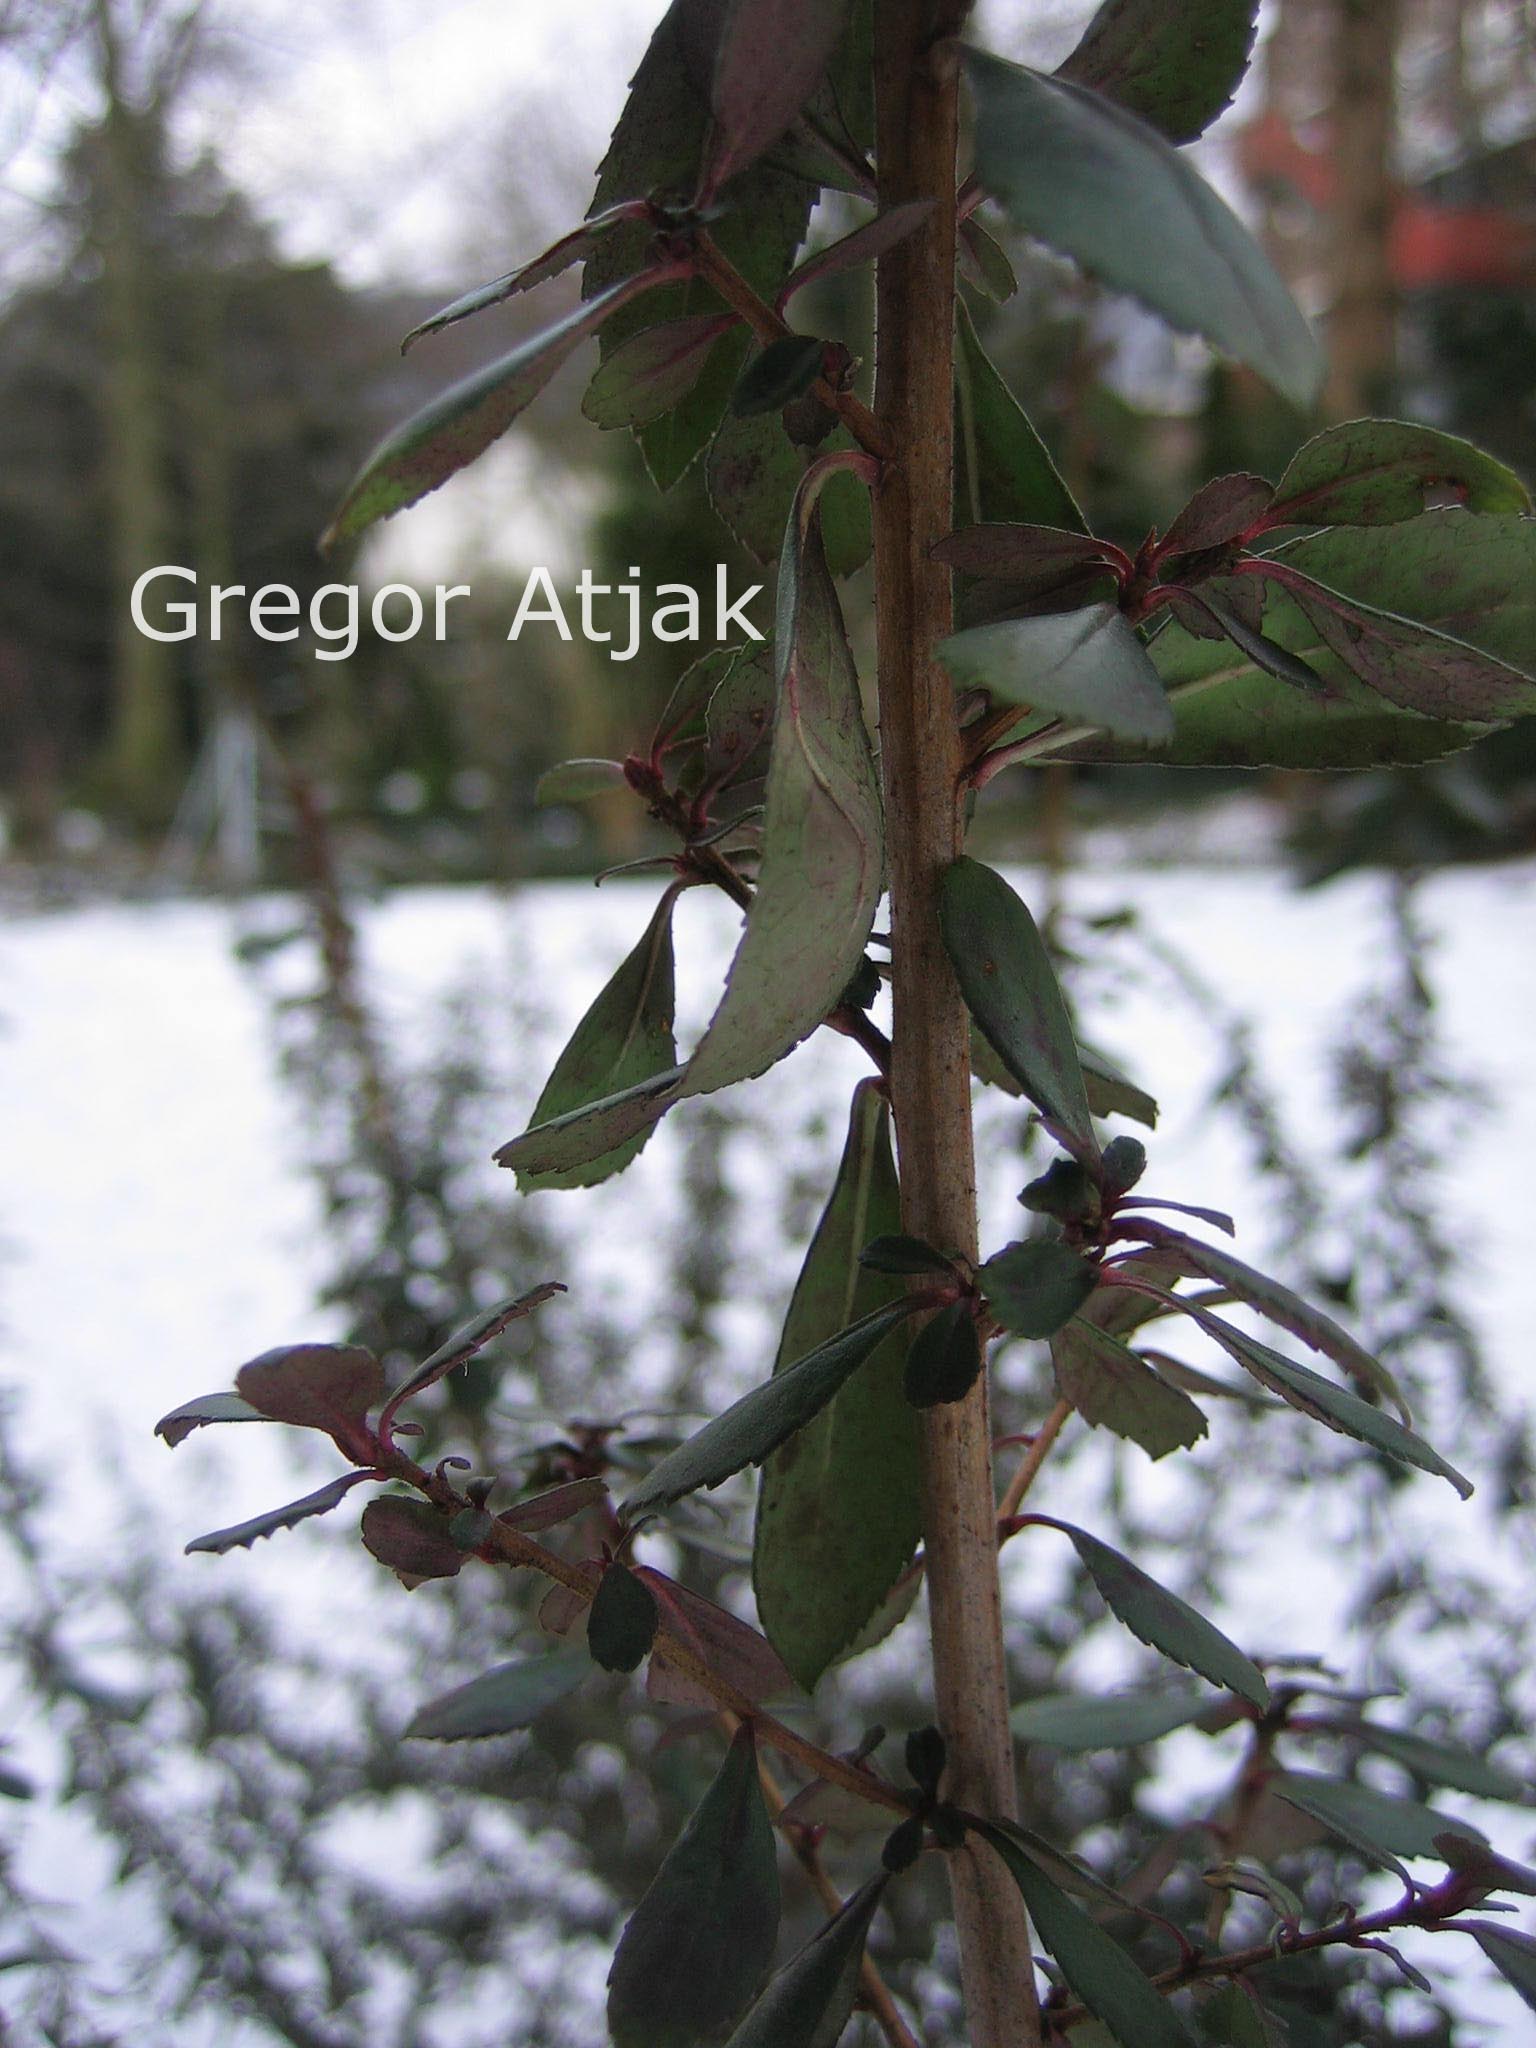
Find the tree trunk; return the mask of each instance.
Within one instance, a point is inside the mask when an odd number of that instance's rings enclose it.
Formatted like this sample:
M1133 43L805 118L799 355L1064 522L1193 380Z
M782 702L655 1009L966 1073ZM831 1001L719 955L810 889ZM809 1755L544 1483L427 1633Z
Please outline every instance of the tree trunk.
M1396 289L1390 262L1394 205L1395 65L1401 29L1401 0L1338 0L1334 53L1333 132L1336 194L1330 245L1331 312L1328 327L1330 371L1325 403L1335 417L1355 417L1391 406L1396 379Z
M951 620L950 577L928 551L952 526L952 368L958 67L944 40L964 12L939 0L889 0L877 10L876 95L881 207L928 196L938 200L924 228L882 258L878 268L876 410L897 453L882 475L875 506L879 718L889 837L894 1019L892 1101L900 1158L904 1228L971 1258L978 1251L968 1018L942 943L937 916L938 879L963 846L956 787L960 761L952 687L932 652ZM1003 1649L986 1376L964 1402L924 1411L923 1508L937 1710L949 1757L946 1795L993 1818L1014 1816L1016 1799ZM970 2048L1028 2048L1040 2039L1028 1929L1017 1890L989 1850L969 1846L949 1859Z

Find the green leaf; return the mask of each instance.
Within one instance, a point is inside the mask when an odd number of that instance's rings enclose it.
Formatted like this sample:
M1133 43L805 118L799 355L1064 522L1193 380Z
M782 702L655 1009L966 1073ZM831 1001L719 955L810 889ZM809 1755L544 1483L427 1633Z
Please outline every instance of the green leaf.
M1527 514L1532 510L1529 492L1513 471L1469 442L1436 429L1387 420L1364 419L1333 426L1309 441L1292 459L1277 486L1267 525L1372 525L1409 521L1426 512L1426 494L1455 495L1471 512L1483 514Z
M915 1409L962 1401L970 1391L984 1368L976 1322L968 1303L962 1299L939 1310L916 1335L908 1349L903 1382L906 1401Z
M1174 2009L1145 1976L1122 1947L1062 1892L1003 1826L986 1821L977 1829L1008 1869L1026 1905L1033 1926L1077 1999L1102 2021L1121 2048L1194 2048L1193 2040Z
M1288 1404L1338 1432L1366 1444L1398 1462L1444 1478L1466 1499L1475 1491L1471 1482L1438 1454L1427 1442L1379 1409L1186 1300L1182 1306L1242 1367Z
M1136 1692L1101 1697L1073 1694L1046 1695L1015 1708L1010 1718L1014 1734L1024 1741L1046 1744L1066 1751L1081 1752L1137 1746L1193 1723L1213 1704L1210 1693Z
M589 384L580 406L585 417L604 430L645 425L676 407L697 384L717 341L734 323L731 314L693 314L638 330L604 357Z
M608 1978L607 2020L615 2048L695 2048L715 2041L745 2010L771 1963L778 1932L780 1900L774 1835L763 1799L751 1726L744 1723L737 1731L716 1778L662 1864L624 1929Z
M174 1449L199 1427L224 1422L265 1421L273 1419L236 1394L225 1391L193 1399L165 1415L155 1426L154 1433Z
M496 1164L512 1169L532 1184L557 1186L555 1177L579 1173L647 1134L678 1096L687 1069L681 1065L531 1128L493 1154Z
M812 474L796 499L780 568L775 636L780 701L770 754L757 888L720 1003L690 1061L683 1093L706 1094L763 1072L814 1030L837 1004L862 959L883 885L883 842L879 790L854 667L835 591L822 548Z
M1098 1270L1068 1246L1051 1240L1033 1240L1009 1245L982 1264L977 1277L993 1316L1015 1335L1038 1339L1054 1335L1086 1302L1098 1283Z
M353 1486L372 1474L349 1472L299 1500L265 1512L245 1522L195 1538L185 1546L186 1554L205 1552L222 1555L235 1548L250 1547L258 1540L295 1526L303 1521L329 1512L339 1505Z
M456 1577L465 1562L465 1554L450 1537L445 1513L425 1500L388 1495L367 1502L359 1525L363 1543L370 1553L411 1587L425 1580Z
M364 1450L366 1416L385 1396L383 1368L371 1350L351 1345L309 1344L273 1348L241 1367L236 1376L237 1395L270 1420L323 1430L345 1449Z
M722 5L698 6L695 0L674 0L651 39L599 172L593 216L623 200L654 196L684 206L696 192L710 120L710 92L725 10ZM733 184L728 211L710 225L717 245L759 294L771 299L792 263L816 196L815 183L759 162ZM678 408L636 430L643 457L659 489L670 489L707 445L722 417L750 339L740 326L718 341L702 376ZM697 282L669 288L641 307L623 309L604 323L598 342L604 359L640 328L661 320L727 310L712 289ZM654 231L645 223L629 223L607 234L585 263L582 297L591 300L651 260Z
M1359 1385L1393 1400L1406 1421L1409 1417L1404 1398L1393 1375L1330 1316L1280 1283L1258 1272L1224 1248L1197 1241L1182 1231L1133 1217L1139 1233L1194 1273L1210 1279L1347 1372Z
M821 1412L843 1385L917 1305L905 1299L872 1312L744 1396L662 1460L621 1505L621 1514L628 1524L700 1488L713 1488L749 1464L759 1463Z
M757 768L766 767L766 753L771 742L778 697L776 661L771 641L731 650L729 665L709 697L706 713L706 742L703 773L707 782L722 787L739 778L750 762Z
M725 0L709 98L714 121L699 190L699 204L708 206L723 186L775 144L804 107L835 54L848 10L847 0Z
M1425 1738L1414 1733L1364 1720L1347 1724L1340 1730L1397 1762L1421 1778L1477 1796L1501 1800L1524 1800L1527 1788L1521 1779L1481 1756L1459 1746Z
M662 897L642 937L583 1015L542 1090L530 1119L531 1131L674 1072L677 1058L674 1031L675 993L672 921L676 892L670 888ZM594 1154L562 1172L518 1168L518 1185L523 1190L591 1186L624 1169L644 1147L653 1125L649 1123L607 1152Z
M1005 303L1017 294L1018 280L1008 256L996 240L973 214L959 222L957 254L961 272L967 283L997 304Z
M545 1282L516 1297L504 1299L488 1307L453 1332L425 1361L410 1371L391 1396L391 1407L422 1391L474 1357L515 1321L525 1318L557 1294L567 1291L562 1282Z
M659 1622L656 1598L650 1588L622 1563L608 1563L588 1611L587 1639L592 1658L607 1671L625 1673L635 1670L651 1649Z
M422 1707L404 1730L405 1735L448 1742L501 1735L528 1727L539 1715L569 1694L590 1672L591 1664L584 1650L556 1649L499 1665Z
M1488 728L1479 724L1442 723L1399 709L1362 685L1330 651L1316 623L1288 602L1272 603L1264 623L1270 638L1314 664L1336 694L1331 700L1276 684L1228 643L1199 638L1170 622L1152 638L1148 650L1175 699L1176 736L1171 746L1149 750L1099 738L1066 746L1061 757L1085 761L1162 759L1176 764L1340 768L1422 762L1466 746ZM1536 673L1536 521L1515 516L1438 511L1386 528L1330 528L1284 546L1269 558L1398 617L1426 624L1482 650L1525 673Z
M1435 1837L1450 1830L1481 1842L1481 1831L1462 1821L1412 1801L1386 1794L1364 1784L1338 1782L1312 1772L1276 1772L1267 1782L1270 1790L1361 1850L1379 1859L1439 1857Z
M457 383L384 439L371 454L347 490L319 545L323 553L420 500L478 457L501 436L547 384L564 361L617 310L679 272L676 264L633 275L526 340L501 358Z
M956 357L956 465L955 522L957 528L980 522L1022 522L1088 534L1087 522L1031 422L982 347L965 303L957 301Z
M628 786L622 763L610 760L577 758L558 763L541 776L535 788L534 801L540 807L555 804L572 804Z
M1076 1527L1049 1517L1033 1516L1029 1517L1070 1537L1107 1606L1132 1633L1158 1652L1265 1711L1269 1703L1268 1687L1257 1667L1222 1633L1187 1604L1114 1549Z
M1487 1958L1530 2008L1536 2011L1536 1938L1482 1922L1462 1924L1475 1938Z
M1257 26L1258 0L1203 0L1199 8L1166 5L1166 0L1104 0L1057 75L1102 94L1145 120L1175 144L1193 141L1230 105L1251 58Z
M1101 728L1121 737L1154 743L1174 736L1174 717L1159 675L1136 633L1118 609L1105 603L1071 611L997 620L951 635L939 644L939 657L958 685L984 687L995 697L1070 718L1074 723Z
M947 867L940 881L940 920L945 943L969 1011L997 1056L1077 1158L1096 1172L1100 1154L1093 1128L1071 1022L1046 950L1026 906L998 873L973 859L964 856Z
M1149 1128L1155 1128L1158 1120L1158 1106L1155 1099L1094 1048L1079 1041L1077 1048L1090 1108L1094 1116L1123 1115Z
M1215 2048L1282 2048L1289 2037L1240 1983L1231 1983L1218 1990L1200 2009L1204 2037Z
M751 357L737 381L731 397L731 410L738 418L778 412L809 390L821 373L825 344L818 336L788 334L768 344Z
M954 1268L951 1261L922 1239L895 1232L880 1235L870 1241L859 1254L859 1263L875 1272L907 1276L929 1275L952 1276Z
M976 105L975 173L1015 226L1072 259L1107 287L1133 296L1180 332L1196 332L1226 355L1247 364L1297 405L1310 406L1321 380L1323 358L1316 339L1276 272L1243 225L1191 167L1147 123L1082 86L1041 75L972 48L963 54Z
M596 248L603 235L622 221L636 216L637 209L631 205L614 209L610 214L592 217L525 264L462 295L410 331L401 342L401 354L407 353L416 341L500 303L558 275Z
M837 1914L773 1978L728 2041L725 2048L835 2048L852 2013L868 1931L890 1877L884 1871L857 1891Z
M752 1574L758 1614L770 1640L800 1685L811 1691L826 1668L858 1640L911 1561L920 1537L918 1424L901 1391L904 1342L894 1330L821 1412L764 1461L757 1503ZM812 1239L785 1320L774 1368L777 1375L866 1315L905 1300L901 1281L860 1261L868 1240L899 1226L899 1192L891 1149L889 1110L872 1082L863 1082L854 1092L847 1137L831 1195ZM839 1559L837 1572L827 1570L828 1557Z
M763 563L779 556L796 493L805 473L805 457L789 438L778 415L764 414L742 418L732 415L722 423L710 446L706 480L712 508L746 551ZM868 489L850 474L837 474L824 483L820 503L827 564L836 578L851 575L868 559L873 543ZM855 445L841 426L822 443L825 453L846 451Z
M1139 1445L1154 1460L1195 1443L1208 1432L1206 1417L1188 1395L1171 1386L1129 1348L1081 1316L1074 1316L1052 1339L1052 1358L1058 1390L1091 1425L1104 1426Z

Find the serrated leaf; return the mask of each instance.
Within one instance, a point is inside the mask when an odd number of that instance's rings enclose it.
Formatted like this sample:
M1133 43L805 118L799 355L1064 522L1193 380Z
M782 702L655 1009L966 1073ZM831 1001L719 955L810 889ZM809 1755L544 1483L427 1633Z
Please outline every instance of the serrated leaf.
M1058 1390L1091 1425L1108 1427L1115 1434L1135 1442L1155 1460L1199 1441L1209 1427L1203 1413L1188 1395L1171 1386L1129 1348L1082 1316L1074 1316L1052 1339L1052 1358Z
M830 1664L858 1639L911 1561L920 1537L918 1424L901 1391L905 1343L895 1328L859 1371L810 1422L765 1460L758 1493L752 1578L759 1615L772 1643L800 1684L810 1691ZM775 1367L776 1375L874 1310L900 1305L905 1295L900 1279L860 1263L868 1240L899 1229L900 1207L887 1104L867 1081L854 1090L847 1136L831 1194L810 1245L784 1322ZM827 1570L829 1556L840 1560L836 1573Z
M628 786L622 764L611 759L570 759L557 764L540 777L534 792L534 803L540 807L558 803L572 804Z
M621 1513L629 1524L700 1488L712 1488L749 1464L759 1463L818 1415L851 1376L915 1307L915 1302L899 1301L874 1311L748 1393L663 1459L622 1504Z
M606 232L637 213L633 204L613 209L610 213L592 217L525 264L458 297L407 333L400 344L403 356L415 342L543 283L589 255Z
M1482 1833L1471 1825L1410 1800L1383 1793L1367 1785L1336 1781L1314 1773L1289 1771L1274 1774L1267 1782L1270 1790L1368 1854L1392 1864L1398 1858L1439 1857L1435 1838L1449 1830L1481 1842Z
M585 417L604 430L645 425L678 406L698 382L717 341L735 323L731 314L704 313L689 315L638 330L603 358L584 394L581 409Z
M995 1053L1075 1156L1095 1172L1100 1157L1070 1019L1045 946L1024 903L998 873L966 856L946 868L940 883L940 921L945 943L969 1011Z
M1053 79L968 47L963 54L976 106L975 162L978 180L1015 225L1073 260L1108 288L1129 294L1181 332L1196 332L1223 353L1250 366L1298 406L1313 402L1324 365L1318 342L1276 272L1241 222L1163 138L1137 116L1064 78Z
M405 1730L405 1736L450 1741L491 1737L527 1728L542 1713L560 1701L590 1674L591 1662L583 1650L557 1649L502 1664L420 1708Z
M719 1772L624 1928L608 1979L607 2019L615 2048L694 2048L717 2039L743 2013L771 1963L778 1932L780 1901L774 1836L763 1799L750 1723L739 1727Z
M1213 549L1240 538L1264 516L1274 495L1274 487L1265 479L1247 472L1213 478L1194 494L1167 528L1160 543L1163 552L1184 553Z
M674 0L651 38L599 172L593 215L625 199L655 197L684 206L696 192L710 117L711 84L725 15L724 6ZM731 190L729 209L710 226L719 248L759 294L771 298L791 265L815 199L815 183L761 162L742 173ZM670 489L707 445L722 417L748 344L746 329L738 327L718 340L701 377L679 406L635 432L644 460L659 489ZM606 321L598 340L604 359L641 326L672 318L726 310L713 290L698 282L672 287ZM585 263L583 297L590 300L649 261L654 232L644 223L630 223L607 234Z
M680 274L680 266L674 263L628 277L607 292L530 337L502 357L458 382L385 438L369 456L344 495L320 544L323 553L420 500L476 459L501 436L547 384L564 361L614 313L654 286Z
M727 2042L725 2048L835 2048L853 2011L868 1930L890 1877L884 1871L857 1891L837 1914L773 1978Z
M1208 1245L1172 1228L1132 1216L1137 1232L1193 1273L1211 1280L1319 1353L1331 1359L1361 1385L1382 1394L1395 1403L1406 1420L1409 1412L1394 1376L1330 1316L1278 1282L1252 1268L1225 1248ZM1231 1218L1219 1219L1231 1234ZM1166 1203L1146 1206L1174 1206Z
M801 261L788 279L778 297L781 311L799 291L810 285L874 261L919 228L934 208L932 198L897 203Z
M932 557L970 575L1009 582L1016 594L1048 596L1063 580L1087 571L1105 570L1110 565L1105 543L1084 533L1037 523L982 521L962 527L933 546Z
M1311 439L1292 459L1277 486L1267 525L1372 525L1408 521L1425 512L1427 494L1454 495L1472 512L1486 514L1529 514L1531 496L1514 471L1465 440L1432 428L1388 420L1364 419L1333 426Z
M531 1184L556 1186L554 1177L585 1173L593 1164L637 1140L642 1144L654 1125L678 1097L687 1068L682 1064L613 1094L532 1127L493 1154L496 1164L513 1170Z
M807 102L836 52L847 13L847 0L725 0L709 100L714 120L699 187L699 203L707 205L723 186L776 143Z
M1372 1447L1394 1460L1446 1479L1465 1499L1471 1496L1474 1486L1417 1434L1337 1384L1286 1357L1188 1301L1184 1309L1242 1366L1280 1398L1328 1427Z
M1053 1336L1086 1302L1098 1284L1098 1270L1068 1246L1048 1239L1013 1243L987 1260L976 1275L992 1315L1015 1335L1037 1339Z
M672 916L677 894L670 888L662 897L642 937L582 1016L541 1092L530 1119L530 1132L674 1072L677 1057L674 1033L675 989ZM653 1125L647 1123L612 1149L592 1155L564 1171L517 1168L520 1189L591 1187L623 1169L642 1151Z
M1088 1533L1051 1517L1031 1517L1068 1535L1110 1611L1138 1638L1167 1657L1265 1711L1270 1693L1261 1672L1220 1630L1124 1556Z
M883 837L879 790L853 662L821 541L813 475L796 498L780 567L775 634L779 698L770 753L757 887L721 1001L688 1065L685 1093L707 1093L762 1073L809 1034L836 1005L862 959L883 885Z
M1036 1864L1010 1833L988 1821L977 1829L1008 1869L1024 1901L1035 1930L1077 1999L1102 2021L1121 2048L1194 2048L1193 2040L1178 2015L1117 1942L1084 1913Z
M1520 1778L1467 1749L1366 1720L1344 1724L1340 1730L1427 1780L1477 1796L1500 1800L1523 1800L1528 1788Z
M956 301L956 458L955 525L961 527L980 522L1023 522L1088 534L1086 520L1034 427L982 347L964 302Z
M1135 1746L1154 1741L1176 1729L1192 1724L1213 1704L1210 1693L1134 1692L1103 1697L1074 1694L1049 1695L1027 1702L1013 1710L1009 1723L1018 1738L1075 1753Z
M385 1397L383 1369L371 1350L351 1345L310 1344L273 1348L241 1367L235 1377L238 1395L270 1420L322 1430L333 1438L348 1455L367 1452L366 1416Z
M562 1282L544 1282L516 1297L506 1298L481 1311L457 1329L421 1364L410 1371L391 1396L391 1408L423 1391L474 1357L515 1321L522 1320L553 1297L567 1290Z
M301 1522L331 1512L353 1487L371 1474L347 1473L299 1500L261 1514L241 1523L194 1539L185 1546L187 1554L204 1552L222 1555L235 1548L250 1547L258 1540L295 1526Z
M1103 0L1076 47L1059 68L1058 75L1100 93L1143 118L1175 144L1193 141L1230 105L1252 55L1259 9L1257 0L1203 0L1199 8L1166 5L1166 0Z
M964 1400L982 1372L983 1356L975 1320L967 1301L956 1301L939 1310L914 1337L907 1353L903 1382L906 1400L914 1408L926 1408Z
M623 1674L635 1670L651 1650L659 1622L656 1598L648 1586L624 1564L611 1561L602 1575L588 1612L587 1641L593 1659L606 1670Z
M1316 667L1334 694L1326 699L1272 681L1230 644L1198 638L1170 622L1149 642L1149 652L1174 698L1176 733L1171 747L1148 749L1102 739L1066 743L1060 757L1085 761L1163 760L1174 764L1343 768L1429 761L1466 746L1488 729L1481 724L1443 723L1400 709L1360 683L1329 649L1313 620L1284 600L1271 603L1263 621L1268 637ZM1386 528L1334 528L1305 536L1265 557L1403 619L1419 621L1483 650L1524 674L1536 671L1536 521L1515 516L1441 511ZM1205 586L1211 595L1252 580L1244 576Z
M154 1433L174 1449L198 1428L224 1422L267 1421L272 1419L235 1393L218 1392L189 1401L165 1415L155 1425Z
M939 644L939 657L958 685L985 688L996 698L1067 717L1077 724L1101 728L1123 738L1153 742L1173 737L1174 719L1162 682L1136 633L1116 606L1100 603L1071 611L996 620L951 635Z
M432 1579L455 1577L465 1563L465 1553L450 1537L445 1514L425 1500L386 1495L367 1502L360 1523L361 1540L372 1555L409 1584Z
M1481 1922L1463 1924L1466 1930L1472 1933L1486 1957L1530 2008L1536 2011L1536 1938Z

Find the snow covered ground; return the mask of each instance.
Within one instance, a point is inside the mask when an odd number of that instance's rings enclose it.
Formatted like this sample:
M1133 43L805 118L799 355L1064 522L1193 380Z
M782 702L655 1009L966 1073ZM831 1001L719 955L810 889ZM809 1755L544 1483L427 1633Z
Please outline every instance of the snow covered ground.
M17 921L0 935L0 1382L22 1389L21 1447L55 1481L57 1541L78 1546L101 1538L90 1496L98 1474L156 1504L149 1537L172 1566L184 1537L280 1500L293 1475L275 1431L206 1432L171 1460L150 1434L155 1417L189 1396L227 1384L239 1360L274 1343L335 1333L312 1303L328 1265L313 1191L303 1175L296 1109L280 1090L262 1000L230 948L251 913L190 903L96 908ZM1536 1153L1530 1021L1536 1010L1536 864L1441 876L1423 892L1443 1017L1460 1065L1484 1086L1492 1105L1460 1148L1446 1182L1452 1212L1477 1246L1466 1292L1501 1382L1528 1394L1529 1161ZM1154 930L1219 976L1226 999L1258 1019L1258 1044L1298 1126L1329 1113L1326 1052L1340 1021L1375 983L1388 931L1383 884L1362 877L1304 896L1269 872L1165 871L1142 877L1108 870L1073 877L1068 900L1081 913L1136 907ZM473 974L497 987L530 982L567 1030L637 933L653 891L566 884L502 898L485 891L405 891L364 915L366 973L394 1027L416 1033L438 997ZM1164 1109L1154 1149L1156 1191L1242 1210L1246 1175L1233 1133L1196 1114L1212 1078L1213 1050L1164 997L1131 987L1084 1028L1158 1093ZM111 1940L105 1863L79 1863L76 1835L40 1801L24 1819L26 1865ZM728 907L687 901L679 920L683 1039L712 1003L709 967L734 930ZM313 1578L303 1535L219 1562L194 1558L176 1568L240 1573L303 1612ZM818 1043L795 1056L797 1099L840 1103L860 1062L847 1045ZM1325 1587L1296 1572L1267 1587L1273 1639L1315 1638ZM508 1048L506 1118L486 1134L486 1151L522 1127L553 1048ZM1415 1482L1409 1511L1445 1521L1447 1542L1477 1544L1481 1520L1428 1479ZM1514 2004L1480 1988L1475 2003L1500 2045L1527 2038ZM620 1185L624 1201L660 1199L666 1154L659 1144ZM535 1198L565 1204L574 1227L616 1214L613 1189ZM1007 1228L1017 1171L993 1175L994 1237ZM1502 1845L1528 1856L1531 1830L1517 1824ZM1316 1508L1297 1503L1297 1535Z

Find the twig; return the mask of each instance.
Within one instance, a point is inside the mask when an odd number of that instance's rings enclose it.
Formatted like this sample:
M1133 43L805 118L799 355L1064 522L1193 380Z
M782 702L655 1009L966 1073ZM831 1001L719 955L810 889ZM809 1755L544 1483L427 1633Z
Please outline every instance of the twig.
M1037 1432L1007 1487L998 1508L998 1518L1001 1523L1015 1515L1070 1416L1074 1412L1072 1404L1065 1400L1059 1400Z

